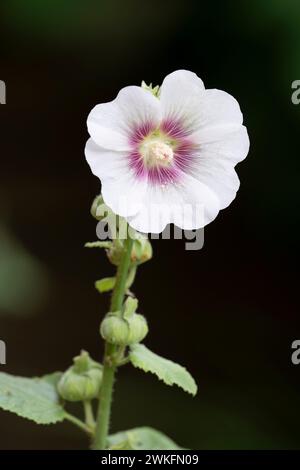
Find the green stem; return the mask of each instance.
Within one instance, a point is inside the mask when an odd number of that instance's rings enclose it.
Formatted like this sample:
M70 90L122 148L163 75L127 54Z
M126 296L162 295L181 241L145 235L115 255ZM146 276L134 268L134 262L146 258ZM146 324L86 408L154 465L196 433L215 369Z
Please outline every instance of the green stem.
M134 281L136 273L137 267L138 266L134 265L130 267L126 282L126 288L128 291L132 285Z
M76 417L68 413L65 414L65 419L67 420L88 434L91 434L92 432L92 431L86 424Z
M106 448L109 429L113 388L116 369L116 365L112 359L117 350L117 347L111 344L106 342L105 347L102 385L101 386L101 394L98 411L94 438L93 449L102 450ZM128 273L130 266L130 258L133 242L133 240L128 236L124 243L124 251L123 256L117 270L116 283L112 295L110 311L113 312L121 310L126 290L126 284Z
M85 418L85 422L86 424L89 428L93 428L95 426L95 422L93 413L92 404L90 400L88 400L83 402Z

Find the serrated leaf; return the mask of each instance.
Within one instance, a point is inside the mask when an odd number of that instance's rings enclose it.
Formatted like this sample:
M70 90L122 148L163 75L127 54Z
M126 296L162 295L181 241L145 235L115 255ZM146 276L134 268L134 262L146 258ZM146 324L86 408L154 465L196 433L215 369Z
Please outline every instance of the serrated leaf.
M142 344L135 344L131 346L129 358L134 367L140 368L146 372L150 372L154 374L167 385L173 385L175 384L187 392L195 396L197 392L197 386L191 374L182 366L160 356L154 353Z
M162 433L150 427L140 427L110 435L108 440L109 442L109 449L122 450L178 450L182 449L171 439Z
M115 286L116 278L114 277L106 277L108 278L104 278L95 282L95 286L97 290L101 293L107 292L111 291L114 287Z
M93 242L88 242L83 245L87 248L110 248L112 244L110 241L95 241Z
M20 416L31 420L39 424L52 424L64 420L65 416L65 411L59 402L59 398L56 389L57 380L59 379L60 373L55 372L54 374L50 374L41 378L28 378L15 376L5 373L0 373L0 408L15 413Z

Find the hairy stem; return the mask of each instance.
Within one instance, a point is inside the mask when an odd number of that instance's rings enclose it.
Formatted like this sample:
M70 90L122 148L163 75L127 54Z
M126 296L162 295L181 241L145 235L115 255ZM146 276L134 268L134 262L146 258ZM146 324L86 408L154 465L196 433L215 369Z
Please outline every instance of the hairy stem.
M111 411L112 396L116 367L113 357L118 348L111 344L106 342L105 347L103 373L103 378L101 388L101 394L98 411L94 438L93 449L101 450L105 449L107 445L107 441ZM116 282L112 295L110 311L113 312L120 310L122 306L126 289L126 284L128 273L130 266L130 258L133 242L129 235L124 242L124 252L117 271Z

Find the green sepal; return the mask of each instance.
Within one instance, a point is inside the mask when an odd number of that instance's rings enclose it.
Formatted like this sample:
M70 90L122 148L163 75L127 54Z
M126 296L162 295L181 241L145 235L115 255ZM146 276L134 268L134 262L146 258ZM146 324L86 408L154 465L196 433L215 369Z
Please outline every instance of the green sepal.
M65 400L73 402L91 400L98 397L101 385L103 373L102 370L103 368L101 364L93 360L86 351L82 350L80 354L73 358L73 363L62 375L57 385L57 389L60 396Z
M122 315L124 319L129 320L133 315L136 311L138 306L138 301L137 299L132 297L128 297L125 302L124 304L123 311L123 315Z
M151 82L150 85L148 85L144 82L146 81L142 81L141 86L144 89L148 91L158 98L159 98L160 94L160 87L159 85L153 86Z
M84 247L89 248L104 248L108 249L112 246L112 242L110 241L96 241L92 242L86 242L84 246Z

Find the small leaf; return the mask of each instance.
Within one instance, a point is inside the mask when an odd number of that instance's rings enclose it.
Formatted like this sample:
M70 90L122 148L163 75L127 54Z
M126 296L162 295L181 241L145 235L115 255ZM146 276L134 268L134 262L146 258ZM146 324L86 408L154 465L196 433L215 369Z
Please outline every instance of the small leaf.
M138 300L136 298L128 297L126 300L124 305L123 318L127 320L132 317L132 315L136 312L138 304Z
M93 242L88 242L83 245L87 248L110 248L112 244L110 241L95 241Z
M187 392L195 396L197 392L197 386L193 378L187 370L182 366L162 357L157 355L141 344L135 344L130 347L131 351L129 355L129 358L134 367L140 368L146 372L150 372L154 374L167 385L171 385L175 384Z
M107 292L112 290L113 289L115 285L116 279L115 277L106 277L108 278L104 278L95 282L95 286L97 290L101 293Z
M116 450L178 450L182 449L172 440L161 432L154 429L150 427L139 427L141 428L136 428L122 432L119 432L110 436L109 437L109 449L111 450L115 449Z
M0 373L0 408L15 413L20 416L32 420L38 424L50 424L65 420L65 411L59 402L59 398L56 389L56 385L61 373L56 372L40 378L31 378L19 377L4 373Z

